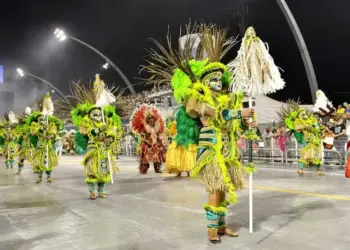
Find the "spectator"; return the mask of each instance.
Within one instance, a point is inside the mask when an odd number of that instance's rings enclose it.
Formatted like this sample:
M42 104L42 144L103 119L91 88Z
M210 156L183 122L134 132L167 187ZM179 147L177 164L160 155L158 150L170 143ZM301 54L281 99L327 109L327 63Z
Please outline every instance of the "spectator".
M124 139L125 143L125 151L127 156L132 156L132 152L133 138L130 134L127 134Z
M270 129L271 128L266 128L263 134L263 137L268 138L272 137L273 134L272 133Z
M285 150L285 144L287 140L287 136L286 129L284 126L282 126L279 128L280 132L279 142L281 151L284 152Z
M349 114L350 112L350 105L348 103L344 102L343 105L345 108L345 113Z
M345 107L344 109L343 105L339 104L341 105L338 105L337 114L344 114L345 112Z

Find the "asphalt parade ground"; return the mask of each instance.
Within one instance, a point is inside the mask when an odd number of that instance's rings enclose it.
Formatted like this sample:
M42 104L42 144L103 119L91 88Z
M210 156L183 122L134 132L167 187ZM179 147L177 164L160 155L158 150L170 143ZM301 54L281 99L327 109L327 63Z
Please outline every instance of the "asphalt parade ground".
M105 189L108 199L89 200L88 186L84 183L84 171L80 163L82 158L74 156L61 156L59 165L52 174L53 183L35 184L36 176L27 163L21 176L15 176L17 169L6 170L1 157L0 178L0 250L91 250L95 249L108 250L155 250L180 249L189 250L222 249L297 250L328 249L346 250L350 248L350 179L345 179L343 171L330 171L324 176L317 176L312 172L308 172L301 178L296 173L296 167L263 165L254 176L254 233L250 234L248 228L248 188L238 192L239 203L229 207L228 223L231 228L239 230L240 234L238 238L222 237L222 244L214 245L207 241L206 222L203 206L207 199L207 195L199 180L185 177L179 178L165 174L155 174L151 167L148 175L139 175L136 158L122 157L119 161L120 172L114 177L115 184L106 185Z

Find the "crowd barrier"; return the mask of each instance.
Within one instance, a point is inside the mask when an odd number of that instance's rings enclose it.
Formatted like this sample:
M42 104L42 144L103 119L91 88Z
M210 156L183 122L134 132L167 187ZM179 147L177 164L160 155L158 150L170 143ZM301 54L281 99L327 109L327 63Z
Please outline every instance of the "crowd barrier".
M258 163L276 163L288 165L297 164L301 153L302 146L296 142L295 137L289 137L285 142L285 147L282 151L279 143L279 139L273 138L275 137L267 138L265 137L258 141L253 141L253 153L254 161ZM334 142L334 146L332 150L322 149L322 155L325 166L332 168L337 168L344 167L347 160L347 152L346 147L347 139L345 138L343 139L336 139ZM241 139L239 142L241 161L247 161L249 156L248 142L244 139ZM122 143L120 155L127 155L125 143ZM131 155L136 157L136 144L131 145Z

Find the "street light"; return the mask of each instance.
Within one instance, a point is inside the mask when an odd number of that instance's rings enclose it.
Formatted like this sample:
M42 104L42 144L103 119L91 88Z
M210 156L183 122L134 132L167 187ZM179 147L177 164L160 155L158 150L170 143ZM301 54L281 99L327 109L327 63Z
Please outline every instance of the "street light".
M62 30L58 29L56 29L54 33L55 35L59 40L59 41L63 41L66 40L67 37L66 36Z
M64 31L60 29L56 29L54 32L54 34L59 41L61 42L67 39L70 39L75 41L87 47L92 50L100 56L105 60L108 66L111 65L113 68L122 79L125 83L129 89L132 94L136 94L136 93L130 82L120 69L117 66L117 65L101 52L92 46L79 39L66 34L65 33Z
M109 68L109 64L107 63L105 63L102 67L107 70Z
M24 77L26 75L30 76L43 82L49 86L53 89L52 92L53 94L56 91L58 93L63 97L63 99L67 100L67 99L63 93L55 86L48 81L35 75L29 73L22 70L23 69L17 68L17 72L20 77Z
M22 77L24 76L24 73L22 69L18 68L16 69L18 70L16 70L18 74Z

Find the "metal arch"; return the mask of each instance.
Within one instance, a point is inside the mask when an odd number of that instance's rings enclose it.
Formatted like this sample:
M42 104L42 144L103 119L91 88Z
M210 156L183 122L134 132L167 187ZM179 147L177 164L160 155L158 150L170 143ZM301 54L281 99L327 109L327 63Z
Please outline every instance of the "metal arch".
M132 94L136 94L136 92L133 87L129 80L127 78L123 73L117 66L117 65L101 52L92 46L88 44L81 40L71 36L66 36L66 37L79 43L87 47L92 50L104 59L108 64L112 66L114 70L115 70L125 83L129 89Z
M318 89L318 85L314 69L308 50L302 34L294 17L285 0L277 0L277 2L283 13L286 19L291 30L296 41L302 58L307 75L308 80L313 102L314 104L316 101L316 92Z

